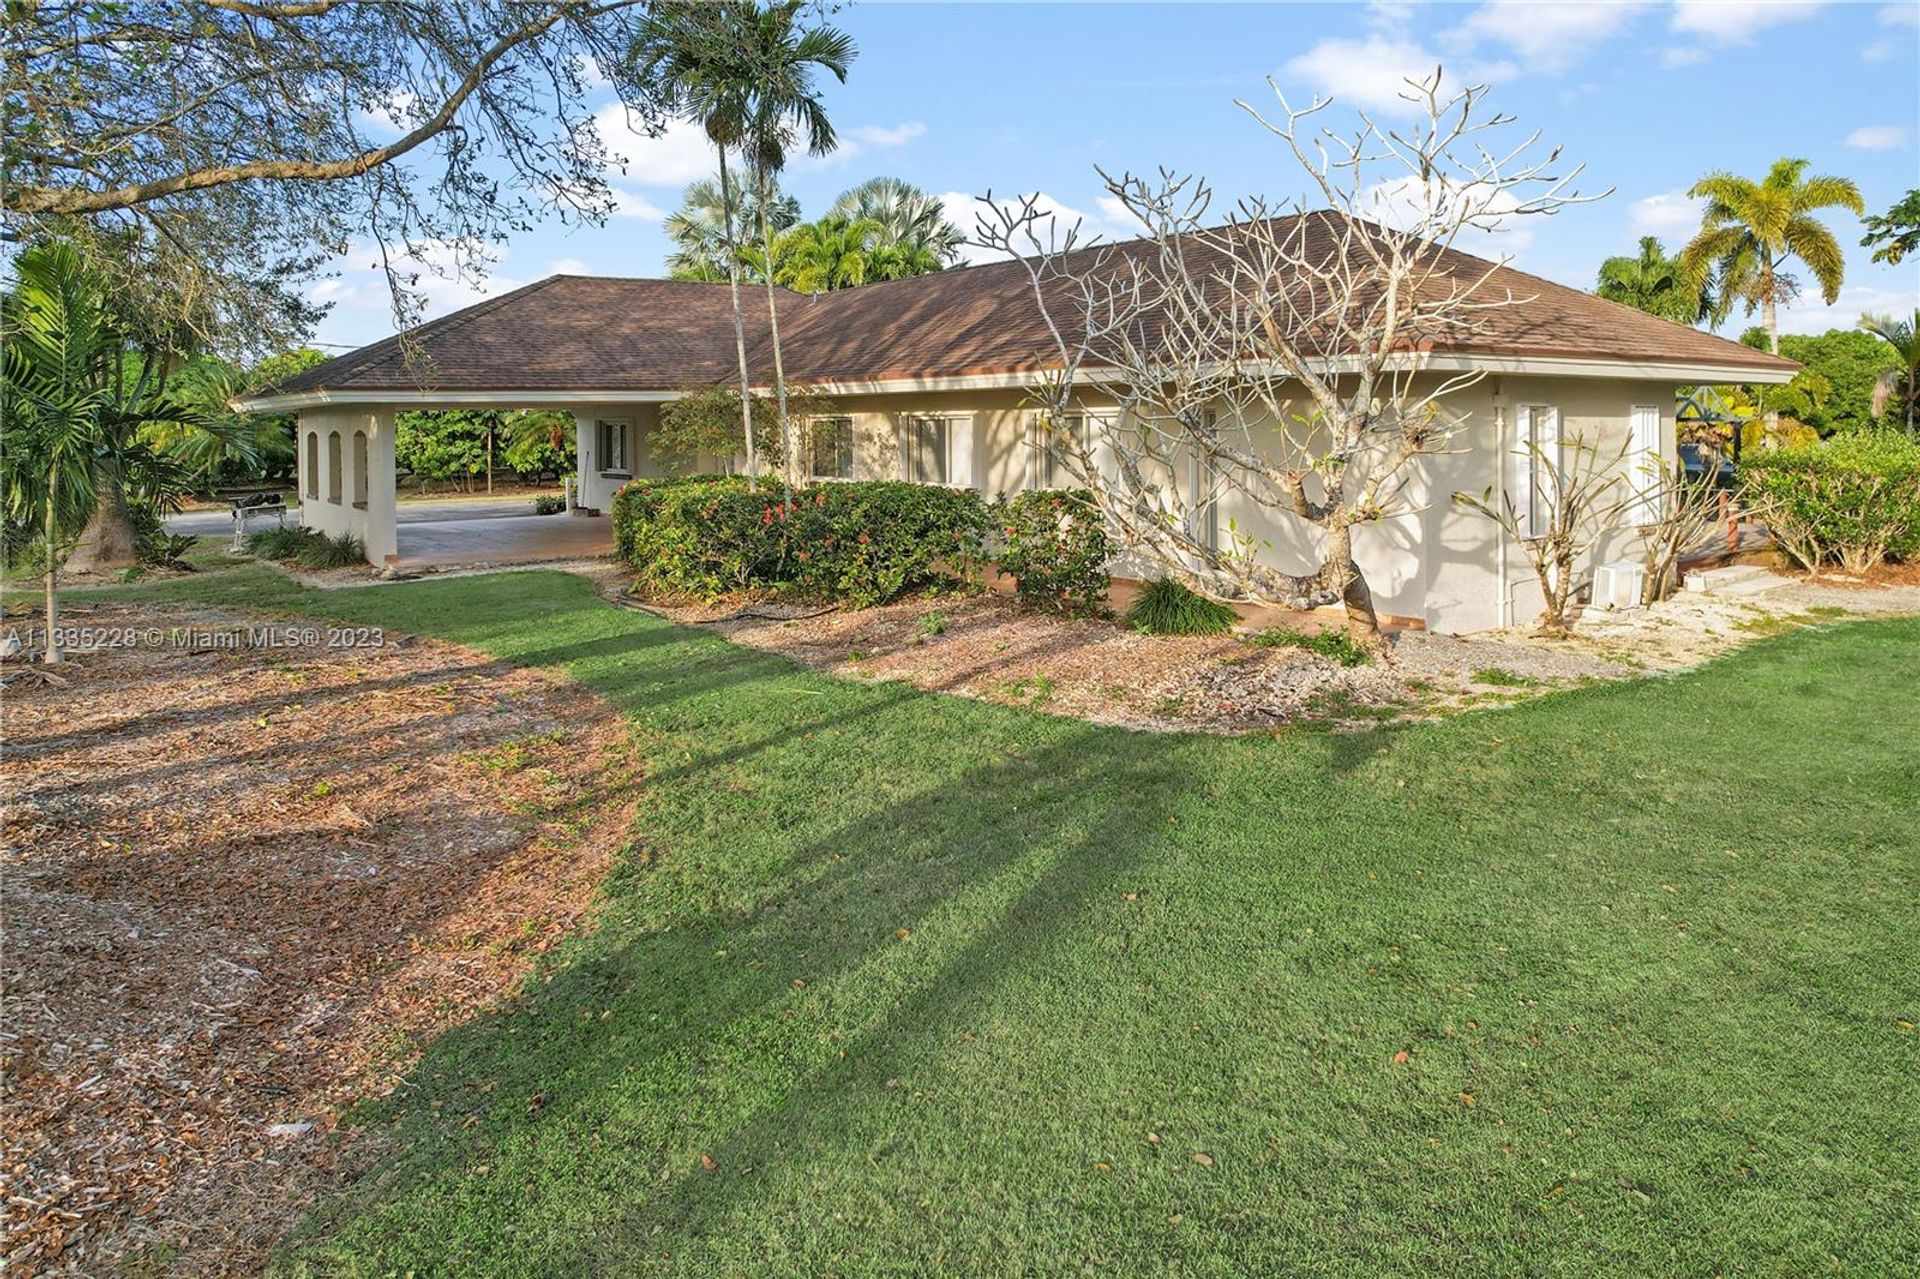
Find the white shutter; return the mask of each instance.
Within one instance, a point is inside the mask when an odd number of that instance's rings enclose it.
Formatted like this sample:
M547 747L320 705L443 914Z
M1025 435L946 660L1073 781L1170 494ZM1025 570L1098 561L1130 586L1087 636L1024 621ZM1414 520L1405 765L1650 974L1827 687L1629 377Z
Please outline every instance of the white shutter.
M1634 492L1639 495L1631 510L1631 522L1636 525L1651 524L1659 518L1659 482L1662 476L1661 451L1661 413L1657 405L1635 405L1629 410L1632 444L1628 459L1628 482Z
M1514 446L1510 454L1511 475L1508 494L1520 525L1527 535L1532 535L1535 520L1536 498L1534 481L1535 459L1530 447L1534 437L1534 406L1520 404L1515 411Z
M970 414L960 414L949 417L949 484L955 488L970 489L975 486L974 469L974 417Z

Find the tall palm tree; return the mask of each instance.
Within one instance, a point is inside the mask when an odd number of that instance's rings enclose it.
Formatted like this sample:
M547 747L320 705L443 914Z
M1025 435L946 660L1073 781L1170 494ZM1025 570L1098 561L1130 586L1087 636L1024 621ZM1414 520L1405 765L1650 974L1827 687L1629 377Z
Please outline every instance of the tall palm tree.
M1903 397L1906 429L1910 435L1915 431L1917 405L1920 401L1920 307L1916 307L1911 320L1887 314L1861 316L1859 326L1888 344L1900 361L1899 367L1886 370L1878 376L1872 393L1872 411L1876 418L1882 415L1896 395Z
M715 282L728 279L728 256L739 258L746 277L756 278L760 258L741 255L740 248L731 238L728 226L758 224L758 201L751 192L743 192L737 186L732 190L733 208L725 207L722 185L718 177L696 181L686 188L680 207L665 220L665 231L675 247L666 259L671 278ZM769 218L776 232L783 232L799 220L799 201L776 190Z
M880 175L840 194L829 211L829 216L877 223L881 229L874 246L877 251L900 250L891 260L907 267L932 261L913 275L939 270L957 260L966 235L948 221L938 198L902 179ZM878 278L905 278L895 274Z
M729 168L729 153L745 145L751 117L751 86L755 71L739 33L739 4L709 4L694 0L662 0L650 7L629 51L633 72L670 114L699 123L717 152L720 220L726 275L730 286L740 389L740 405L748 477L758 476L759 460L751 411L751 378L748 363L740 285L741 268L735 217L739 210Z
M1616 256L1605 259L1599 269L1595 295L1679 324L1697 324L1711 315L1711 289L1688 281L1678 259L1668 257L1660 240L1652 235L1640 238L1638 256Z
M1852 180L1826 175L1805 176L1808 160L1782 158L1759 183L1722 170L1708 175L1692 187L1689 196L1708 200L1701 229L1683 250L1680 261L1690 282L1703 286L1710 273L1718 278L1715 320L1724 319L1736 301L1744 304L1747 315L1759 308L1773 354L1779 354L1777 306L1794 294L1795 284L1784 268L1795 257L1813 274L1828 305L1836 300L1844 276L1844 255L1832 232L1813 214L1822 209L1843 208L1862 215L1865 203Z
M835 130L826 113L815 77L823 70L842 83L858 50L850 35L830 25L802 26L801 19L811 0L776 0L764 5L755 0L736 0L720 6L752 72L747 78L743 147L754 172L756 192L767 192L787 162L790 147L800 143L810 155L825 155L837 145ZM759 231L767 268L766 285L777 411L788 487L795 458L779 331L772 231L767 198L759 202Z

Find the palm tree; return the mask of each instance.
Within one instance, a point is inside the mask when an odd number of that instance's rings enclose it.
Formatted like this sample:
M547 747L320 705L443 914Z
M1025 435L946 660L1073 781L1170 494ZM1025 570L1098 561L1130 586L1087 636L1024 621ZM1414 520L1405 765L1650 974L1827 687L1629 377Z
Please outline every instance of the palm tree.
M1711 315L1711 289L1689 283L1678 259L1668 257L1659 238L1648 236L1640 238L1638 255L1608 257L1600 266L1594 294L1679 324L1697 324Z
M670 113L700 124L718 155L718 197L724 265L731 292L747 472L750 480L758 475L759 461L751 412L751 390L740 288L741 265L734 220L738 207L728 164L729 152L744 145L751 116L750 90L755 71L738 36L739 20L736 3L707 4L694 0L665 0L650 7L630 50L630 60L637 77Z
M774 244L775 282L794 291L815 293L862 285L874 279L874 266L880 260L873 245L882 232L878 223L830 216L815 222L802 224L784 232Z
M795 458L780 342L769 201L764 196L786 164L790 146L802 142L808 154L823 155L833 151L837 140L816 84L816 73L823 70L842 83L858 50L850 36L829 24L805 28L799 21L810 0L778 0L764 5L755 0L738 0L720 6L751 70L746 85L746 124L741 136L755 176L755 190L764 194L759 203L759 231L767 269L765 273L777 410L788 487Z
M81 525L83 546L91 537L96 567L131 563L134 551L129 499L153 501L185 489L187 469L150 441L154 429L201 423L198 413L162 391L159 361L141 361L130 379L127 344L103 291L71 245L55 243L28 248L15 262L15 282L0 310L0 333L5 333L4 378L0 382L0 457L4 457L4 506L8 524L19 529L37 524L43 541L48 663L59 663L57 582L61 548Z
M943 207L936 197L901 179L883 176L873 178L839 195L829 211L829 216L878 223L881 229L875 245L877 254L896 249L898 254L888 259L898 264L894 269L921 267L910 274L930 273L956 261L966 234L947 221ZM906 278L902 275L882 275L874 278Z
M1736 301L1744 303L1747 315L1759 308L1773 354L1779 354L1777 305L1793 296L1798 288L1784 266L1796 257L1814 276L1828 305L1836 300L1844 276L1844 255L1832 232L1812 214L1826 208L1844 208L1860 216L1865 210L1861 194L1851 179L1821 175L1805 177L1808 160L1784 158L1777 161L1760 183L1723 171L1710 174L1690 189L1689 196L1708 200L1701 229L1683 250L1680 261L1691 285L1704 285L1710 274L1718 278L1715 321L1724 319Z
M743 255L731 238L730 225L758 224L758 202L751 192L732 191L733 208L726 208L720 178L698 180L685 189L680 207L665 220L665 231L675 247L666 260L671 278L715 282L728 279L728 256L739 258L744 274L756 279L760 258ZM792 226L799 220L799 201L776 190L769 218L778 233Z
M1876 381L1872 395L1872 413L1877 418L1883 415L1895 396L1900 395L1905 401L1905 425L1909 435L1915 432L1916 402L1920 400L1920 307L1916 307L1911 320L1895 317L1891 314L1863 315L1858 323L1861 328L1886 342L1898 357L1900 365L1882 372Z

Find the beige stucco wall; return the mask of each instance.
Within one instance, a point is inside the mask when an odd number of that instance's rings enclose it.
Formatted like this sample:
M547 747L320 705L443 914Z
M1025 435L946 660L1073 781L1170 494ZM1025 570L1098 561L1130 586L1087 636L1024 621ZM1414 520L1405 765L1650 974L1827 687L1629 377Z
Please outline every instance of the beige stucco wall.
M1661 418L1661 455L1668 465L1673 459L1674 384L1594 378L1489 378L1448 396L1444 403L1454 433L1444 451L1419 458L1409 474L1396 517L1356 531L1356 554L1383 613L1416 620L1435 630L1461 633L1529 623L1539 616L1541 597L1523 551L1493 521L1454 502L1453 493L1500 491L1514 479L1514 408L1529 403L1558 408L1562 440L1580 437L1609 457L1629 433L1632 405L1657 405ZM952 482L989 496L1035 486L1035 455L1030 443L1031 400L1019 389L840 396L833 407L855 423L854 479L901 479L907 475L902 423L911 414L949 417ZM595 455L598 419L630 420L633 475L663 473L648 444L659 406L651 404L612 404L577 409L580 502L606 512L624 476L604 474ZM1285 570L1309 572L1318 560L1313 528L1229 492L1218 504L1216 519L1222 545L1235 535L1251 538L1261 559ZM1623 528L1601 536L1591 558L1594 563L1637 555L1637 538ZM1276 429L1255 427L1255 442L1277 453L1281 437ZM1129 576L1148 571L1144 566L1121 561L1115 570ZM702 469L723 469L719 459L702 459ZM1099 397L1089 397L1089 410L1101 408ZM1189 479L1168 477L1184 491Z
M397 553L395 510L396 486L393 415L391 410L344 408L309 409L299 414L297 476L300 498L300 519L303 527L331 536L350 534L362 540L368 561L380 566ZM329 440L337 433L340 443L337 468ZM364 440L364 458L356 445L357 435Z

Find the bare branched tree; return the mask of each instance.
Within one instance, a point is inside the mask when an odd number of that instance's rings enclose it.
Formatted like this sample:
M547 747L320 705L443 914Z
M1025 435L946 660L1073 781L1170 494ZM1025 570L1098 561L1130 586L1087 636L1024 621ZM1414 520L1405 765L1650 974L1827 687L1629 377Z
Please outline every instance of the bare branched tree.
M1493 520L1521 547L1535 573L1543 595L1544 610L1537 628L1542 635L1563 635L1572 628L1568 610L1587 578L1586 554L1606 531L1616 528L1625 513L1646 499L1625 465L1630 442L1625 440L1611 451L1577 433L1550 447L1529 439L1521 451L1529 458L1534 491L1516 496L1511 490L1487 490L1479 495L1454 493L1454 501Z
M1408 495L1416 458L1443 448L1458 419L1445 402L1484 376L1479 372L1435 373L1428 365L1433 347L1471 345L1494 311L1524 303L1500 279L1500 265L1454 251L1457 239L1584 200L1571 189L1579 168L1557 176L1558 149L1539 155L1537 133L1506 147L1497 138L1512 118L1484 109L1484 86L1444 92L1439 70L1403 95L1418 109L1414 124L1390 127L1362 113L1352 133L1320 127L1326 101L1295 109L1274 84L1278 115L1239 105L1287 149L1306 175L1310 197L1283 205L1249 198L1211 226L1213 193L1204 180L1163 170L1152 178L1100 173L1109 190L1145 228L1144 238L1106 247L1056 226L1038 199L983 203L975 240L1025 264L1058 369L1034 387L1044 446L1070 480L1093 493L1122 551L1210 596L1303 608L1344 601L1351 636L1372 648L1382 643L1371 590L1353 552L1354 529L1412 510ZM1317 551L1318 569L1290 574L1261 561L1259 542L1236 526L1222 539L1203 515L1230 494L1303 530Z
M1692 476L1677 469L1651 479L1645 502L1653 509L1654 519L1642 527L1644 581L1641 603L1650 605L1672 597L1681 584L1680 559L1710 542L1723 515L1724 505L1716 467L1708 465Z

